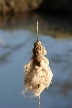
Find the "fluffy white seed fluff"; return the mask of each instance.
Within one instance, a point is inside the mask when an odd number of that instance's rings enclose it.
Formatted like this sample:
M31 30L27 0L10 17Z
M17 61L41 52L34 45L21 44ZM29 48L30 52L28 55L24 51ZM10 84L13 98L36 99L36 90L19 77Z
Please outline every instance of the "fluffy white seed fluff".
M32 92L34 96L39 96L43 90L47 87L48 88L52 80L53 74L49 66L49 60L44 56L46 53L45 47L43 47L40 41L36 41L34 44L34 47L32 51L33 51L33 54L29 63L24 66L24 73L25 75L24 80L24 84L26 91L31 91Z

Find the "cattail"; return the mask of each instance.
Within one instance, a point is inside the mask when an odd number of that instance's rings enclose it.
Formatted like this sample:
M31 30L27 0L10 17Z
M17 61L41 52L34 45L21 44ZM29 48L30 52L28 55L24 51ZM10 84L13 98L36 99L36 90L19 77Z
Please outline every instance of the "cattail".
M37 33L37 40L34 44L34 48L32 50L33 53L29 63L24 66L25 77L24 78L24 84L26 91L31 91L32 92L34 96L40 96L40 95L45 88L47 87L48 88L52 80L53 74L49 66L49 61L45 56L47 52L46 53L45 46L44 48L42 44L38 39L38 31Z

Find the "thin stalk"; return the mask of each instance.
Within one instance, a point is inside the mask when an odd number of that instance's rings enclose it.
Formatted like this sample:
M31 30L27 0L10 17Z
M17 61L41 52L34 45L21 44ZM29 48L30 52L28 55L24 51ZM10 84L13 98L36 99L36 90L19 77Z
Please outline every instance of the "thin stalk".
M37 22L37 42L38 40L38 20Z
M38 97L38 108L40 108L40 94ZM38 40L38 19L37 21L37 42Z
M38 96L38 108L40 108L40 96Z

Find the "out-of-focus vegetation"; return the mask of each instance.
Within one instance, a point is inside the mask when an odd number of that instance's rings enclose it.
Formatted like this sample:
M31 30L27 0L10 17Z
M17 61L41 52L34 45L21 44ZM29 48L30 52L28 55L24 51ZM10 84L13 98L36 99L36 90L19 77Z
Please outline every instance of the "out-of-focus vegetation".
M38 11L41 11L43 13L56 13L54 12L59 13L68 13L72 14L72 1L70 0L0 0L0 13L2 14L11 13L9 14L14 13L19 13L32 11L36 11L38 8Z
M19 11L19 13L32 11L39 7L39 6L42 1L43 0L0 0L0 13L2 14L11 13L9 14L14 13L18 13Z

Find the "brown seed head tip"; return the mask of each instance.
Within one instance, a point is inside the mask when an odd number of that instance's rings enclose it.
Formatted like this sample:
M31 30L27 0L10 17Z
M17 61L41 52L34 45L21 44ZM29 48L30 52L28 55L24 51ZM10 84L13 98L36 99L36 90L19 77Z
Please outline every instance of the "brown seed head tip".
M53 74L49 66L49 60L45 57L43 56L46 54L46 50L45 49L42 45L40 41L37 41L34 43L33 54L29 63L26 65L24 67L25 76L24 81L25 88L26 90L30 90L34 95L35 96L39 96L43 90L47 87L49 87L50 84L52 80Z

